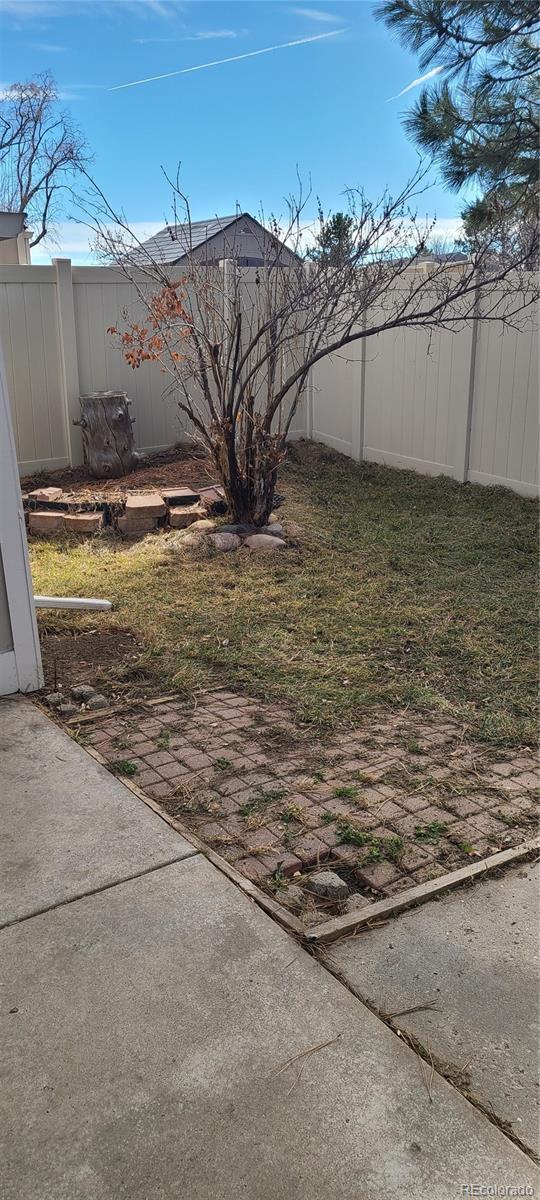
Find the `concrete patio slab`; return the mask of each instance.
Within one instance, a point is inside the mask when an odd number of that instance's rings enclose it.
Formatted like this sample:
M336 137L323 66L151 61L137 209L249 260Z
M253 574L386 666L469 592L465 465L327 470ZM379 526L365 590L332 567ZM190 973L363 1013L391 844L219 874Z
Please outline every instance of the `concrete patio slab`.
M467 1088L529 1147L537 1151L539 1123L539 866L525 863L508 869L498 878L491 877L392 919L383 926L328 947L329 960L361 996L387 1015L433 1000L438 1009L405 1014L395 1021L404 1032L412 1035L437 1058L462 1074Z
M2 1200L296 1200L457 1200L466 1184L534 1186L534 1169L529 1159L443 1079L436 1075L430 1102L420 1060L389 1029L200 855L161 869L6 928L0 935L4 980L0 1037L3 1083L0 1105L0 1152L3 1164Z
M30 702L21 697L0 701L0 807L2 830L0 841L0 925L194 853L193 848L141 802Z

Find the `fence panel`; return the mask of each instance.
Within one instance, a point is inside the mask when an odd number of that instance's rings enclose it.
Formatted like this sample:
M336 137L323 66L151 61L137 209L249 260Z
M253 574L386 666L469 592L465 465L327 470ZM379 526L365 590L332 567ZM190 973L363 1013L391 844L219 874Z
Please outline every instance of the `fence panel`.
M454 474L457 468L456 424L466 419L465 412L468 399L471 344L471 327L455 333L404 329L376 335L366 342L364 457L369 460L412 468L427 474Z
M22 474L39 469L51 469L68 464L59 345L58 319L54 268L15 266L0 268L0 326L18 461Z
M135 419L134 432L137 447L142 450L151 450L164 447L178 441L185 432L186 423L172 397L163 396L168 381L156 364L146 363L134 371L125 361L116 342L107 332L108 328L122 323L122 311L127 308L131 320L145 321L144 305L137 296L134 286L121 275L108 268L89 267L73 269L73 283L80 389L81 393L102 390L125 390L132 401L132 414Z
M470 322L454 332L401 330L385 333L355 344L316 365L291 426L291 437L310 436L358 460L362 457L431 474L443 473L485 484L502 484L528 496L538 491L537 421L538 411L538 344L532 318L528 325L510 329L498 323ZM165 447L185 436L188 424L172 398L163 396L168 381L155 364L145 364L134 372L126 363L106 328L121 322L124 307L135 320L144 314L134 286L112 268L90 267L73 268L66 259L55 266L0 266L0 328L21 474L78 462L80 449L69 422L78 409L78 392L124 389L133 401L135 445L144 451ZM247 314L258 302L251 268L242 273ZM288 373L295 358L294 346L280 364L280 371Z
M362 343L349 346L344 351L320 360L313 369L312 378L312 437L353 458L359 458L361 454L360 431L362 407Z
M475 482L508 486L524 495L534 495L538 485L538 344L532 319L526 327L514 328L499 323L479 322L477 332L476 367L474 386L475 401L472 412L469 468L469 478Z

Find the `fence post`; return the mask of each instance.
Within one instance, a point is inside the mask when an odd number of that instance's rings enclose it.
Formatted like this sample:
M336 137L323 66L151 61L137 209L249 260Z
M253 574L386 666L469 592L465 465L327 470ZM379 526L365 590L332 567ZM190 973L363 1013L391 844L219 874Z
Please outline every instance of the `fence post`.
M363 460L364 446L365 407L366 373L366 344L367 340L364 336L360 343L361 350L360 371L360 387L357 406L353 401L352 424L352 455L355 461ZM362 327L365 331L367 321L367 313L364 313L362 319Z
M460 482L466 482L468 478L469 468L471 428L476 380L476 364L479 323L479 308L480 298L477 290L474 304L473 317L471 323L471 339L468 386L464 404L456 406L455 445L453 477Z
M304 427L304 437L310 441L313 436L313 417L314 395L314 368L312 367L309 371L307 379L307 384L305 392Z
M84 459L81 429L73 425L73 420L80 418L79 396L80 392L72 272L70 259L56 258L53 260L56 277L56 292L58 317L60 361L64 411L66 444L67 453L71 467L81 465Z

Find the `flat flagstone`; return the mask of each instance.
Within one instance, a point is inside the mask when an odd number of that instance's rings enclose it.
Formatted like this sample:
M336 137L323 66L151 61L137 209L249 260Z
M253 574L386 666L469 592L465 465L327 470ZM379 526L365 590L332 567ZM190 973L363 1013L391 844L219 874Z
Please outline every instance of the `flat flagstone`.
M193 848L37 708L23 697L0 701L0 801L2 833L0 837L0 925L20 919L42 909L194 853Z
M471 1181L533 1188L536 1172L529 1159L437 1073L429 1097L422 1062L400 1039L203 858L195 856L9 927L0 933L4 985L0 1017L2 1200L244 1200L402 1200L407 1197L455 1200Z
M516 1136L537 1152L540 1111L538 1081L539 1011L539 915L538 866L526 862L507 869L499 878L491 877L392 919L383 926L328 947L329 961L362 996L383 1013L396 1013L433 1000L437 1009L405 1013L395 1022L462 1077L470 1090L501 1122L508 1123Z

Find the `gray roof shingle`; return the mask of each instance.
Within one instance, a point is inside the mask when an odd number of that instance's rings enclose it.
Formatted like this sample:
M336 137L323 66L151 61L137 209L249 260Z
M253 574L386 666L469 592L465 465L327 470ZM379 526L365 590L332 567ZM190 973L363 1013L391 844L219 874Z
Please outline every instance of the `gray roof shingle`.
M196 222L167 226L142 244L146 252L156 261L163 264L174 264L192 249L198 247L229 226L248 214L237 213L231 216L222 216Z

